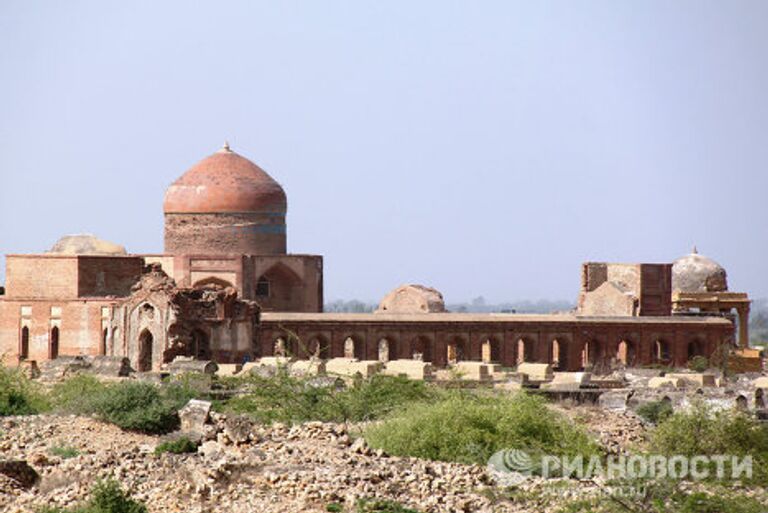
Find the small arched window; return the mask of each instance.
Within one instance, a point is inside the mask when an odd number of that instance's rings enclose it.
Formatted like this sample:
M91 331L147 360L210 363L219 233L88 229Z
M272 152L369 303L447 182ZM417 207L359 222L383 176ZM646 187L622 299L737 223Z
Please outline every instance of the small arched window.
M269 297L270 293L270 285L269 280L263 276L259 278L259 279L256 285L255 295L258 297Z
M22 360L26 360L29 356L29 329L27 326L23 326L21 330L21 336L19 352L19 358Z
M49 359L55 359L58 357L59 349L59 328L55 325L51 330L50 336L49 355Z

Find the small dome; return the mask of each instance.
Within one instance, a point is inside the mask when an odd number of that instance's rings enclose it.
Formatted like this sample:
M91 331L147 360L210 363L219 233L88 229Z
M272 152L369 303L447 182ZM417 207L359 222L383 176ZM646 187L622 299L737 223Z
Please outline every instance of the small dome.
M52 254L73 255L114 255L112 256L126 255L127 253L123 246L107 241L98 238L91 234L79 234L75 235L67 235L60 238L48 252Z
M223 148L195 165L174 182L166 191L164 203L164 213L273 213L284 214L287 210L287 200L283 188L263 170L251 161L234 152L225 144Z
M727 283L727 277L725 269L713 260L698 253L695 247L691 253L674 261L672 269L672 289L676 292L724 292L728 290Z
M421 285L411 284L398 287L385 296L380 303L376 313L423 313L446 312L443 296L438 290Z

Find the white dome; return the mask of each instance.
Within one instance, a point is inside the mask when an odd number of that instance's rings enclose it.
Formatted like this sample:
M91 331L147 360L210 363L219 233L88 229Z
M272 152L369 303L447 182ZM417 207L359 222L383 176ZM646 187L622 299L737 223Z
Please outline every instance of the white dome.
M420 313L445 312L445 305L442 294L437 290L433 288L414 284L409 284L398 287L385 296L382 300L376 312L379 313Z
M127 253L123 246L104 240L90 234L78 234L76 235L66 235L60 238L48 252L53 254L74 255L126 255Z
M695 247L692 253L674 261L672 269L672 289L676 292L724 292L728 290L727 283L727 275L725 269L713 260L698 253Z

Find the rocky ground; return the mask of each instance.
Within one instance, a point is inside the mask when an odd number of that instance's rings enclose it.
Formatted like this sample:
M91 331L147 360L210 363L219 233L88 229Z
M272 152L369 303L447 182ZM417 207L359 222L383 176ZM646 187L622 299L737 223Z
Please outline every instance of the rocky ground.
M482 466L462 465L388 456L371 450L344 425L309 423L294 427L279 425L264 427L236 418L214 414L198 453L179 455L154 455L154 449L163 438L125 432L116 427L87 418L68 416L11 417L0 420L0 453L5 460L14 459L26 460L42 477L38 485L26 489L0 475L0 511L15 512L33 511L41 505L68 506L87 498L90 489L97 478L114 477L136 498L146 503L150 512L322 512L331 503L339 503L352 512L357 498L388 498L424 512L502 512L547 511L545 504L531 510L532 493L541 482L530 478L520 489L525 497L503 494ZM642 439L644 427L634 415L587 408L564 409L566 414L586 424L608 448L620 450ZM55 448L74 448L78 454L57 457Z

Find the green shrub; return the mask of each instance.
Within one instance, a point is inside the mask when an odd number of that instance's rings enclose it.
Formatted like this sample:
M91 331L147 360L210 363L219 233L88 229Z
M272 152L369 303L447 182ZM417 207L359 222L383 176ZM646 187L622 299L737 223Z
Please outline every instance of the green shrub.
M660 400L658 401L653 401L642 404L635 409L636 413L645 420L654 424L657 424L668 417L673 413L673 409L669 401Z
M676 412L660 423L652 432L650 446L653 451L669 456L673 455L698 456L731 455L741 457L749 455L753 456L753 480L764 484L768 483L768 427L746 413L737 409L723 410L716 410L702 403L697 403L690 410Z
M609 495L603 495L594 498L574 500L566 503L558 509L556 513L627 513L631 512L644 513L764 513L767 509L755 498L739 495L720 489L710 494L699 492L690 493L672 489L668 486L660 486L652 485L650 492L635 494L624 495L614 498Z
M155 449L154 453L157 455L164 453L180 454L197 452L197 444L186 437L180 437L179 439L164 442L159 444Z
M361 499L357 501L356 507L357 513L420 513L416 510L408 508L397 502L391 500L379 499Z
M493 453L505 449L520 449L532 454L577 455L590 456L597 453L597 445L579 428L562 416L549 409L542 398L520 393L510 396L490 396L480 397L465 393L456 392L436 402L414 404L402 411L397 412L379 424L368 427L363 434L370 445L394 455L467 463L485 464Z
M698 355L700 356L695 356L688 361L687 365L689 369L698 372L703 372L707 370L710 366L709 360L706 357Z
M422 401L436 396L437 392L431 387L420 381L412 381L403 377L377 376L368 379L358 380L350 386L341 388L313 385L310 379L293 377L283 370L272 377L251 376L244 382L248 389L247 393L231 399L226 406L226 410L235 413L245 414L261 422L301 422L314 420L340 422L373 420L381 417L396 408L400 408L415 401Z
M728 496L720 494L714 494L712 495L699 492L676 497L677 509L675 510L681 513L764 513L767 508L754 498L743 496Z
M199 373L185 373L175 376L169 377L163 385L162 390L163 395L166 400L181 407L187 403L190 399L211 400L211 388L213 384L213 379L210 375Z
M737 409L722 410L714 409L703 403L696 403L690 409L675 412L655 428L652 434L652 447L660 453L669 455L679 454L688 456L726 454L740 455L768 453L768 428L751 416Z
M361 380L336 394L336 399L340 409L340 417L335 420L367 421L380 418L395 409L417 401L424 401L437 396L437 391L420 380L411 380L402 376L388 376L376 375L366 380Z
M145 505L131 498L130 495L123 491L118 483L113 480L97 482L91 492L91 497L85 504L71 508L59 508L45 507L38 510L38 513L147 513L147 509Z
M93 398L93 410L98 418L116 425L122 429L141 432L158 434L172 431L177 428L179 423L177 413L178 403L166 400L161 394L160 387L146 382L121 382L108 385L100 394Z
M51 404L54 410L62 413L66 413L78 415L87 415L95 413L95 408L94 401L105 393L107 385L103 383L93 376L84 374L78 374L54 385L49 395Z
M60 457L63 459L67 459L78 456L80 453L79 449L69 446L54 446L49 449L50 454Z
M79 415L93 415L101 420L115 424L123 429L151 433L163 433L174 430L178 424L177 411L191 399L205 397L208 385L190 378L183 378L158 386L147 382L123 381L107 384L90 375L77 375L53 386L50 395L50 399L56 411Z
M27 378L21 370L8 368L0 365L0 416L23 415L28 415L37 414L48 409L48 404L45 396L38 385Z

